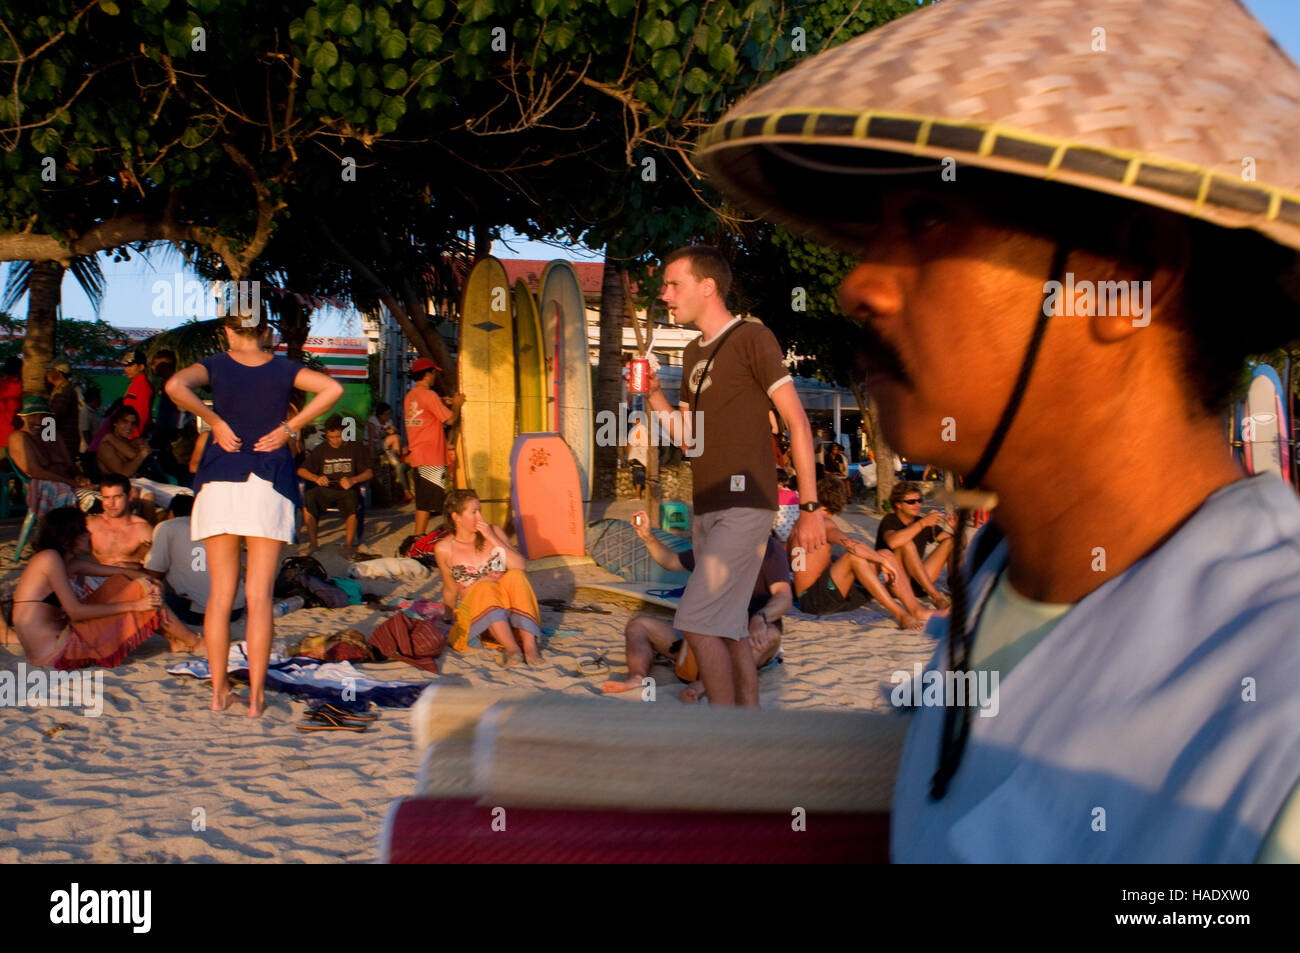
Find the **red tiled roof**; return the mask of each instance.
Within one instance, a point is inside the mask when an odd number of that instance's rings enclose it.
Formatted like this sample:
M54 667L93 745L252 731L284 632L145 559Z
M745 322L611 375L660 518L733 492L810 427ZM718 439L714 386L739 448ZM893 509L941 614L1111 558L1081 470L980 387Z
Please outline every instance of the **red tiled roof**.
M537 292L541 274L548 262L541 260L501 259L511 285L518 279L523 279L531 291ZM604 262L571 261L576 270L584 297L600 297L603 278Z

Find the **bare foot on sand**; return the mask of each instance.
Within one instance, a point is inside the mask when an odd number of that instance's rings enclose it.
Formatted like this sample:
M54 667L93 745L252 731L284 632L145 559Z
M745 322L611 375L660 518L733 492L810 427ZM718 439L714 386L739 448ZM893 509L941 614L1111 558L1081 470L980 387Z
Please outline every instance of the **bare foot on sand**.
M931 600L937 610L945 610L951 607L951 600L946 596L940 593L938 593L931 597Z
M219 696L214 693L211 709L213 711L219 712L228 710L234 704L244 701L244 698L233 691L227 691L223 696Z
M529 666L537 667L544 663L539 651L534 648L531 652L525 650L524 655L524 659Z
M898 628L904 630L919 630L924 628L926 620L907 614L900 616L896 616L895 621Z
M267 708L265 700L255 703L250 701L249 709L247 717L252 718L260 718L265 712Z
M501 667L507 668L514 664L519 663L523 661L522 653L516 651L511 652L503 652L501 659Z
M704 697L703 686L702 682L697 681L692 683L682 690L679 695L679 700L684 703L693 704L697 703Z
M186 630L187 635L173 635L164 633L172 652L199 653L204 647L205 643L202 635Z
M633 676L629 675L626 679L612 679L607 681L602 684L601 689L602 693L620 693L635 690L642 688L643 676Z

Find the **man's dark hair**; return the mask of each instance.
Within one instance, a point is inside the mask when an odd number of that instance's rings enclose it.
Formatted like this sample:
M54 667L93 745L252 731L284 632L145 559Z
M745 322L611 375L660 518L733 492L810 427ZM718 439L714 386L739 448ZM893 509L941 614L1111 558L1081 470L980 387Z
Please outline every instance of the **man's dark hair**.
M178 493L172 499L169 508L174 517L187 517L191 515L194 503L194 497L188 494Z
M699 281L709 278L714 280L720 299L725 303L732 281L731 269L725 257L715 247L703 245L692 245L675 250L664 259L663 265L665 269L674 262L683 259L689 260L692 275Z
M818 501L830 514L835 515L842 511L848 500L848 489L845 481L829 477L823 477L817 484Z
M99 483L101 490L111 487L121 487L128 497L131 489L130 481L128 477L122 474L112 473L107 473L102 475Z
M343 419L341 415L337 414L332 414L326 421L324 426L325 432L336 431L341 431L343 428Z
M40 522L35 543L35 551L54 550L65 556L74 550L78 539L87 529L85 513L75 507L59 507L46 513Z
M169 349L161 349L152 355L151 364L156 375L163 378L170 377L176 370L176 355Z
M93 399L101 398L102 394L100 388L97 386L92 384L87 387L84 393L84 398L88 403Z
M375 405L374 412L376 417L386 411L391 411L391 405L386 402L380 401Z
M895 506L907 496L913 493L920 494L920 487L917 483L906 481L901 481L895 484L890 494L890 501L891 505Z
M22 361L21 357L14 356L5 359L2 372L4 376L20 376L22 369Z

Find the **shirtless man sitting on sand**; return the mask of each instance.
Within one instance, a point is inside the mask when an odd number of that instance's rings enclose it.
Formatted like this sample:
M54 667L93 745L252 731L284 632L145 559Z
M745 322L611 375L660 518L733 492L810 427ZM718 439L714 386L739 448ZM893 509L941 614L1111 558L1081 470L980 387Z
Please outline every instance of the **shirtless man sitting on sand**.
M795 550L792 536L790 541L795 590L801 611L816 616L848 611L865 606L873 596L893 618L900 629L920 629L933 612L922 609L896 557L887 549L873 549L868 543L848 537L834 523L833 516L840 512L848 499L847 483L830 475L817 482L817 490L828 543L844 547L845 552L832 562L830 546L809 553Z
M624 679L611 679L602 685L603 693L616 693L641 689L657 654L671 659L678 678L688 683L679 696L682 702L693 703L706 696L698 665L688 643L673 627L671 619L638 613L625 626L625 640L628 674ZM783 629L781 618L793 605L789 566L782 544L770 536L749 606L749 633L745 640L753 651L755 666L760 669L776 657L780 649ZM654 560L668 572L693 571L695 564L692 551L673 552L650 532L647 514L643 511L633 515L633 525Z
M96 561L102 564L140 569L151 545L153 526L145 519L130 513L130 480L122 474L106 474L101 483L102 514L89 516L86 523L91 534L93 555Z

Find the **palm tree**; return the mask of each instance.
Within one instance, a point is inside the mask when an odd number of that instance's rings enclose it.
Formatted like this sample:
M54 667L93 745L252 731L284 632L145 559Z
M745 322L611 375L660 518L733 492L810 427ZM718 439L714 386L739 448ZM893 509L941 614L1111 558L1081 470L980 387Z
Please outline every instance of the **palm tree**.
M4 297L0 301L0 311L6 311L14 306L24 295L28 295L28 310L24 343L23 395L42 395L45 390L45 369L56 353L56 327L61 308L61 288L65 267L57 261L11 261L7 274ZM102 303L106 284L102 268L97 257L91 255L75 257L68 267L90 302L97 318Z

